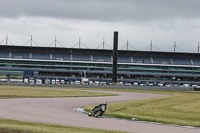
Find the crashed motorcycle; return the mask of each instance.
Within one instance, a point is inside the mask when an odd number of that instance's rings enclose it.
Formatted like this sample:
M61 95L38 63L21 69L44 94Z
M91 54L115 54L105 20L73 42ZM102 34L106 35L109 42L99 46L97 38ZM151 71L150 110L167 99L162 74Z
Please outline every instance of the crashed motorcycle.
M94 107L88 114L88 116L92 116L97 117L104 115L102 114L105 113L107 107L107 103L102 103L104 104L100 104Z

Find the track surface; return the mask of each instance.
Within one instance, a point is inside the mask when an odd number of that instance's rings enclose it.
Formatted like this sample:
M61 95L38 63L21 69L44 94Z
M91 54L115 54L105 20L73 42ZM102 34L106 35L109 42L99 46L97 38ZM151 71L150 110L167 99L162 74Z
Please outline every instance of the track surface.
M118 92L108 92L111 93L119 94L119 96L95 97L86 97L64 98L37 98L15 99L0 99L0 118L5 118L19 120L24 121L37 122L54 124L74 126L80 127L95 128L110 130L121 131L133 132L140 133L194 133L200 133L200 129L172 126L150 123L146 123L135 121L121 120L117 119L105 118L98 118L88 117L87 115L78 113L73 111L74 108L90 105L95 105L106 101L107 103L124 101L151 98L163 96L165 95L153 94L138 93ZM97 92L103 92L102 90Z

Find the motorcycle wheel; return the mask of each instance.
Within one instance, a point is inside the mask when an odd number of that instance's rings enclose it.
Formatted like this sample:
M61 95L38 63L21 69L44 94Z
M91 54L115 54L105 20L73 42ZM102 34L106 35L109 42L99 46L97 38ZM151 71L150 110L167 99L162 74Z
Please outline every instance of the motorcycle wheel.
M97 111L95 115L93 116L98 117L99 117L101 113L101 111Z
M91 116L91 112L90 113L89 111L88 116Z

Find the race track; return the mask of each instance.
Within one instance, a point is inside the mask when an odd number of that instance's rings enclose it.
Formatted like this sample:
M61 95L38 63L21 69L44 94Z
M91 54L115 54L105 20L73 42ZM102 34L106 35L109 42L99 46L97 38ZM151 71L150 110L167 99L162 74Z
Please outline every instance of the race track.
M108 130L123 131L141 133L200 133L200 129L194 128L182 127L176 126L172 126L159 124L136 121L122 120L118 119L106 118L98 118L88 117L87 115L75 112L73 109L76 108L89 105L96 105L100 103L107 102L107 103L124 101L131 100L151 98L163 96L165 95L153 94L138 93L118 92L108 92L111 93L119 94L119 96L95 97L85 97L63 98L39 98L5 99L0 99L0 118L5 118L19 120L24 121L37 122L55 124L71 126L91 128L105 129Z

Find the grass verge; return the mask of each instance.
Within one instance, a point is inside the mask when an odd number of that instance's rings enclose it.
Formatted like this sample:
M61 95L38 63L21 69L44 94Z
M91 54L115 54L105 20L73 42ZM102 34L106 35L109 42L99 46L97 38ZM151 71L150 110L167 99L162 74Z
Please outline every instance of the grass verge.
M0 86L0 98L20 98L37 97L71 97L89 97L106 96L114 96L114 94L107 93L95 92L84 91L70 90L65 90L51 89L43 87L39 87L21 86Z
M200 127L200 93L192 91L175 91L163 90L165 91L159 90L143 90L121 89L113 89L79 88L74 88L54 87L50 89L42 89L45 87L36 87L6 86L2 86L0 89L0 95L14 95L18 94L18 96L41 97L61 97L96 96L106 96L114 94L100 93L96 94L91 92L82 92L76 90L95 90L114 91L133 92L142 93L146 93L167 94L172 96L149 99L132 101L125 102L115 103L109 104L105 115L113 117L125 118L128 119L135 118L140 120L170 124L189 126ZM85 108L87 111L91 110L94 106L90 106ZM76 91L60 90L62 89L73 89Z
M54 125L50 124L37 123L29 122L18 121L14 120L4 119L0 119L0 128L12 131L16 131L32 133L124 133L126 132L112 131L104 130L88 128L75 127L69 126Z
M200 93L196 92L182 91L181 92L177 91L156 91L156 93L166 94L170 94L171 96L166 97L162 97L150 99L131 101L115 103L112 103L108 104L108 107L105 115L113 117L124 118L129 119L134 118L145 121L157 122L160 123L178 125L187 126L200 127ZM89 106L85 108L87 112L88 111L91 110L94 106ZM155 93L155 91L148 91L148 93ZM140 91L143 92L145 91Z

